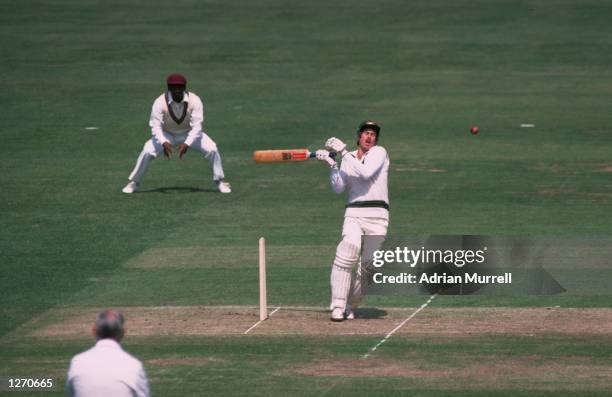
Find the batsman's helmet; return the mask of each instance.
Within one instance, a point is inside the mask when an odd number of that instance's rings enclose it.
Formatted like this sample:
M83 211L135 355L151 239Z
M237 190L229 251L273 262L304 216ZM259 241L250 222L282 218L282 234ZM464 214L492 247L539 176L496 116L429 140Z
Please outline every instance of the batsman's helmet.
M357 138L359 138L362 131L369 129L370 129L376 132L376 140L378 140L380 133L380 129L381 129L377 122L370 120L366 120L361 123L357 131Z

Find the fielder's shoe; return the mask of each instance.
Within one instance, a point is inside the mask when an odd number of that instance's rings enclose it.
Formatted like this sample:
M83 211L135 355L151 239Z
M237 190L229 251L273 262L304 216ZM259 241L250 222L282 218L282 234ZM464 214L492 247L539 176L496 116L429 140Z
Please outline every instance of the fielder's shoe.
M331 313L331 320L339 322L344 320L345 319L343 310L340 308L337 307L333 309Z
M134 181L130 181L122 190L123 193L130 194L138 191L139 189L139 185L138 183Z
M231 193L231 186L228 182L222 181L215 181L216 184L218 189L221 193Z
M347 309L344 313L344 318L347 320L351 320L355 319L355 315L353 310L349 309Z

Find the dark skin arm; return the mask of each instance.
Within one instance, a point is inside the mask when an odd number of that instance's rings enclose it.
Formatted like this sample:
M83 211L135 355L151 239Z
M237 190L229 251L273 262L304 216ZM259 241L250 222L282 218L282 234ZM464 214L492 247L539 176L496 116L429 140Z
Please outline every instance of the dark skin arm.
M168 158L168 160L171 156L173 152L173 148L171 144L168 142L164 142L163 145L164 156Z
M165 142L163 145L164 155L168 158L170 158L173 152L173 148L171 144L169 142ZM187 144L183 143L179 145L179 159L182 159L184 155L187 151L189 147Z
M187 144L183 143L179 145L179 159L182 159L183 156L187 151L189 147Z

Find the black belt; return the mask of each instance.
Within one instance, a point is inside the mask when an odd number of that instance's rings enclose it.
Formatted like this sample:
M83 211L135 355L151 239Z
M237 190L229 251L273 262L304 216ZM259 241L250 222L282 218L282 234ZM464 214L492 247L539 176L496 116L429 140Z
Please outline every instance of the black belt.
M389 204L384 201L380 200L371 200L369 201L357 201L350 203L346 205L346 208L384 208L389 211Z

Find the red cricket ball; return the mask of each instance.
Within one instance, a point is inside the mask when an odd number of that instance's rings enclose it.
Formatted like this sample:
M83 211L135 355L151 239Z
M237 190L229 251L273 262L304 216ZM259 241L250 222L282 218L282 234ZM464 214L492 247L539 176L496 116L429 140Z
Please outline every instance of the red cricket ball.
M477 126L472 126L470 129L471 134L475 135L478 134L479 130L479 127Z

